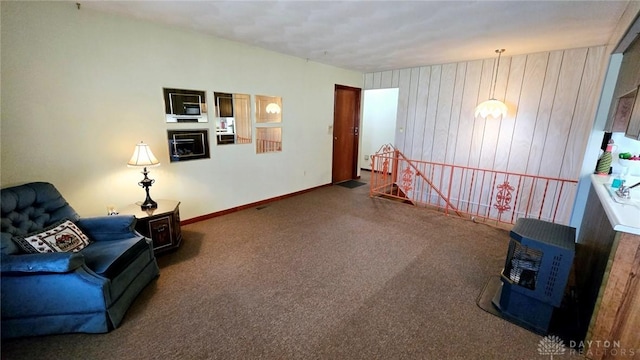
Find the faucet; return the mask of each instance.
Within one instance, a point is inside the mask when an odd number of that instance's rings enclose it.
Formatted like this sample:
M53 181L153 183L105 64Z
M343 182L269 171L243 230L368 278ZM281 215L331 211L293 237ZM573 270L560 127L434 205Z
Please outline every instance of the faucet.
M640 182L637 183L628 187L624 185L624 183L616 190L615 194L621 198L628 199L632 198L631 197L630 194L630 190L640 185Z
M618 197L625 199L630 199L630 187L628 187L623 184L622 183L616 192L615 192Z

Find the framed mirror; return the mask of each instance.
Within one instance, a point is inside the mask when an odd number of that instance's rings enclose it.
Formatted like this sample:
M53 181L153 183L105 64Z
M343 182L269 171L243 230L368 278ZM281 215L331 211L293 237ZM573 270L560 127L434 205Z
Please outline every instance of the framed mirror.
M257 95L255 96L256 112L256 123L278 123L282 121L282 101L281 97L271 96Z
M167 130L169 148L170 162L184 161L210 158L208 131L207 129L194 129L190 130Z
M256 153L282 152L282 126L280 125L282 121L282 98L277 96L273 96L255 95L256 117Z
M207 114L206 95L204 91L169 88L163 88L164 101L165 105L166 122L171 123L202 123L208 121Z
M261 153L278 152L282 151L282 127L256 127L256 153L260 154Z
M252 140L251 108L250 95L220 92L214 92L214 100L215 110L216 142L219 145L236 144L250 144Z

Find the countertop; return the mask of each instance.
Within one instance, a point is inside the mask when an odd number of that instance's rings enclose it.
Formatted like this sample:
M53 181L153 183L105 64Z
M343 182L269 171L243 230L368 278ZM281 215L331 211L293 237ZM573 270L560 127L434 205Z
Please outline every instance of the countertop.
M592 184L601 202L609 220L614 230L631 234L640 235L640 186L631 190L631 200L621 199L614 194L616 188L612 188L611 184L615 177L611 176L595 175L591 175ZM640 176L626 176L626 185L631 185L640 182Z

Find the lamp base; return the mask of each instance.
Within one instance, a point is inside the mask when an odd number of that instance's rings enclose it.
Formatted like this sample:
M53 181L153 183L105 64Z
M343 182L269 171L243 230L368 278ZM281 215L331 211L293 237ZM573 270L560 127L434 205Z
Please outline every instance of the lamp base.
M141 205L141 210L145 211L155 209L157 208L157 202L151 199L149 192L149 188L156 181L148 178L148 172L145 166L143 172L145 178L138 184L143 187L146 193L146 197L145 201Z
M157 202L154 201L148 197L147 198L141 205L141 210L146 211L146 210L155 209L157 208Z

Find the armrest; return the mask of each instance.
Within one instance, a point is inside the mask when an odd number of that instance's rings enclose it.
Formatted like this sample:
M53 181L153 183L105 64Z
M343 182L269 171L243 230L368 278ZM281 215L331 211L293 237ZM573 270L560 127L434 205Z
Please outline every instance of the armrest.
M89 237L92 241L105 241L126 239L128 238L140 236L134 229L137 219L132 215L113 215L111 216L103 216L79 219L76 223Z
M30 254L8 255L2 255L1 262L1 272L15 272L38 273L44 272L55 273L64 273L72 271L84 264L84 258L82 254L70 252L61 252L57 253Z

